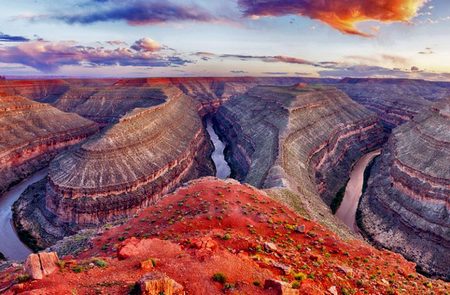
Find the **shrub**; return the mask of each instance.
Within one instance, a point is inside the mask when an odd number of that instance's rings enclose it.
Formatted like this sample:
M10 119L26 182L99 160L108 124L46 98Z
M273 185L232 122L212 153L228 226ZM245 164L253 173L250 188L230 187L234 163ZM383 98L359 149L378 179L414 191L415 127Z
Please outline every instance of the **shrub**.
M24 275L20 275L16 278L19 283L22 283L30 280L31 279L30 275L26 274L22 274Z
M95 265L99 267L104 268L108 266L108 263L105 261L101 259L96 259L93 261Z
M307 275L305 273L299 272L300 273L295 273L294 276L295 280L300 281L302 281L307 278Z
M291 286L293 289L299 289L300 287L300 283L298 281L294 281Z
M261 285L262 284L258 281L254 281L253 284L255 286L260 287Z
M212 277L213 281L218 282L222 284L226 283L226 276L222 273L215 273Z
M231 238L231 234L230 233L226 233L222 238L224 240L230 240Z

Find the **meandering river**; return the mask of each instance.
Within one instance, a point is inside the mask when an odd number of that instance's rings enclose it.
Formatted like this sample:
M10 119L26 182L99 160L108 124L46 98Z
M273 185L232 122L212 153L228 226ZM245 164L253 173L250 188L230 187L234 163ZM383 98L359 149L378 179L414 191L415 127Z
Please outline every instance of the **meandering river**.
M356 223L356 213L360 198L362 194L362 190L364 179L364 172L367 167L372 160L381 153L381 150L377 150L366 154L359 159L353 167L349 177L345 192L344 197L341 204L336 212L336 216L340 219L351 229L355 232L360 232Z
M206 123L207 123L207 131L214 146L214 150L212 155L212 159L216 167L216 177L222 179L229 177L231 173L230 165L226 162L224 154L225 144L220 140L213 127L213 122L209 118Z
M47 170L45 169L39 171L25 179L18 184L10 188L4 195L0 197L0 252L3 253L8 260L15 260L20 261L25 259L31 252L31 251L26 245L21 242L13 225L12 218L12 206L15 202L25 190L29 186L47 176Z

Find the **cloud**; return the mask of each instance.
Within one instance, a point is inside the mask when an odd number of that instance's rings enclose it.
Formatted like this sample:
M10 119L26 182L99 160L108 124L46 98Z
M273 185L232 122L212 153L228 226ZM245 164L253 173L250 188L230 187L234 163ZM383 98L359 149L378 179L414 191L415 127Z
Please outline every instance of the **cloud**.
M254 60L259 60L264 62L273 63L278 62L294 64L311 65L315 65L315 64L311 62L304 59L294 57L278 55L276 56L258 56L250 55L230 54L225 54L218 56L221 58L230 58L239 59L243 61Z
M343 1L326 0L237 0L245 15L252 18L266 16L300 15L321 21L338 30L343 33L368 37L372 35L359 31L355 26L357 23L367 21L394 22L407 22L417 15L419 10L428 0L349 0Z
M416 66L412 66L411 68L411 72L418 72L421 70Z
M0 42L24 42L31 41L27 38L22 36L14 36L2 33L1 31L0 34Z
M106 41L107 44L115 46L119 46L124 45L126 46L127 44L126 42L119 40L109 40L111 41Z
M330 70L323 70L318 72L321 77L334 78L352 77L356 78L375 77L390 77L407 78L409 73L405 71L398 69L391 69L383 67L378 66L358 65L346 66L348 67L342 66L342 67Z
M206 10L196 5L184 5L173 3L169 1L145 1L141 0L119 1L95 1L101 4L94 4L96 9L89 7L78 13L58 13L47 15L33 16L30 20L53 19L63 21L69 24L90 24L99 22L116 21L124 21L131 25L145 25L170 22L191 21L208 22L216 19Z
M418 52L418 54L427 55L434 54L434 52L431 48L427 47L427 48L424 49L426 50Z
M150 51L142 50L137 50L131 47L119 47L112 49L106 49L103 47L93 47L83 46L71 41L59 42L37 41L32 41L14 46L0 47L0 62L5 63L22 64L36 69L43 72L53 72L66 65L78 65L94 67L101 66L110 66L114 65L125 66L167 67L183 65L190 62L177 56L170 55L168 56Z
M247 71L239 70L232 70L229 72L236 74L242 74L249 73Z
M286 75L290 73L286 72L262 72L262 74L269 75Z
M161 45L159 43L152 39L146 37L136 41L131 47L133 49L137 51L144 51L153 52L158 51L161 49Z
M405 66L410 63L409 59L401 56L390 54L381 54L379 55L366 56L362 55L356 55L346 56L345 58L352 61L358 62L362 64L384 64L389 63L389 64Z

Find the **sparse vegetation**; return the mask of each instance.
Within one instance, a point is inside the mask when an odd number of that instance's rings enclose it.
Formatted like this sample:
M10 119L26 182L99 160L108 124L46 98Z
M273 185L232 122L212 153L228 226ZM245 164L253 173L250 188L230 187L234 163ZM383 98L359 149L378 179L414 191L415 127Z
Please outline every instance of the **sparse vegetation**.
M225 284L226 282L226 276L222 273L218 272L220 273L215 273L212 277L213 281L218 282L222 284Z

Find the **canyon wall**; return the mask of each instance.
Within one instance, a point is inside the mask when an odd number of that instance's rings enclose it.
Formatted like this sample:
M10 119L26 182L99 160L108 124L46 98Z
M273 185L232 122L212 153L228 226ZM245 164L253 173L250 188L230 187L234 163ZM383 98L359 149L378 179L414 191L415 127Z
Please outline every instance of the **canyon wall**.
M345 78L335 85L349 95L352 99L378 114L381 119L386 130L389 131L398 126L410 120L422 111L427 109L433 102L444 98L450 94L450 88L447 84L422 80L400 79Z
M9 186L19 181L28 175L37 170L46 166L51 159L61 150L66 147L77 143L98 131L98 126L93 122L74 114L65 113L47 104L39 103L30 100L20 96L0 96L0 194L4 192Z
M359 224L369 238L379 245L393 250L416 262L422 270L430 274L450 279L450 161L450 98L434 104L429 110L416 116L409 122L395 129L387 144L383 150L381 158L377 160L373 168L368 184L368 188L361 200L358 213Z
M168 192L187 180L215 173L210 158L212 148L211 143L207 138L200 118L197 113L197 105L188 97L175 87L167 87L162 90L166 96L166 101L158 106L136 109L121 118L118 123L108 128L98 136L85 143L77 150L62 154L51 162L46 195L46 208L60 220L71 224L86 225L97 224L123 217L130 216L140 208L147 207Z
M244 95L232 98L221 107L214 118L221 136L225 137L230 144L227 148L226 156L230 163L235 177L240 180L259 187L287 187L298 193L312 197L320 195L326 204L330 205L337 192L345 183L352 165L362 154L380 146L384 140L382 129L375 114L360 106L339 90L326 86L308 86L304 83L293 86L283 87L259 86L252 89Z

